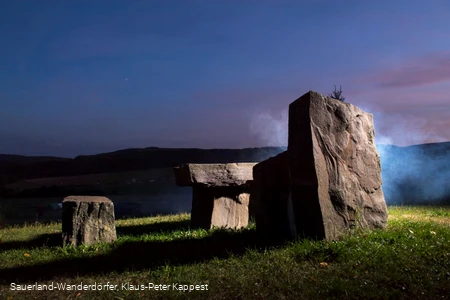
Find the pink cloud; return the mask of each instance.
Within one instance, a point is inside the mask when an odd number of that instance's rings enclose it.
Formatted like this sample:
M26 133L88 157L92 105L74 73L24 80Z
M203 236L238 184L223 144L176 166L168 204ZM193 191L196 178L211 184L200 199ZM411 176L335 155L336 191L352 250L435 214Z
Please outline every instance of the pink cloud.
M379 113L375 115L376 141L380 143L388 143L403 146L426 143L450 141L450 133L446 128L450 127L450 122L441 118L444 116L436 116L432 117L426 114L396 113Z
M349 86L344 92L348 102L374 114L378 142L385 143L390 143L401 146L423 143L449 141L450 133L447 129L450 125L450 98L448 91L450 86L446 83L409 88L381 89L366 85ZM213 136L225 136L229 134L230 145L240 140L247 145L267 146L272 145L282 146L286 144L287 130L287 109L289 104L308 90L307 88L299 89L290 89L262 88L260 89L233 89L217 91L200 91L190 96L197 103L202 100L203 104L200 109L196 106L195 111L201 110L201 114L210 118L198 118L197 132L207 132Z
M441 82L431 85L426 85L408 88L382 89L371 86L360 87L355 92L346 94L349 102L356 105L369 112L374 114L374 119L378 143L390 143L401 146L424 143L450 141L450 131L447 130L450 126L450 97L449 92L450 84Z
M450 80L450 52L440 52L431 54L410 60L406 60L389 70L378 72L374 76L370 76L363 81L374 82L377 86L387 88L404 88L420 86L437 83Z
M449 88L449 84L437 86L416 88L412 89L392 89L388 90L382 89L373 89L368 88L364 93L360 93L357 97L353 97L350 93L347 97L348 101L356 105L359 105L373 112L379 111L386 112L396 112L400 113L409 112L416 112L423 113L427 111L442 110L441 108L450 108L450 96L448 92Z

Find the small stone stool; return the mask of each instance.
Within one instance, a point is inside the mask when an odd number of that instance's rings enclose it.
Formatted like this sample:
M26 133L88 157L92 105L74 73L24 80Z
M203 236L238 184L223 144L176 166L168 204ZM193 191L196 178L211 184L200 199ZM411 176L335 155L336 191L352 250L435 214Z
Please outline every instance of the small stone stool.
M117 239L116 234L114 208L113 202L109 199L105 197L91 196L67 196L62 203L62 232L63 244L77 246L83 244L88 245L100 242L112 242Z

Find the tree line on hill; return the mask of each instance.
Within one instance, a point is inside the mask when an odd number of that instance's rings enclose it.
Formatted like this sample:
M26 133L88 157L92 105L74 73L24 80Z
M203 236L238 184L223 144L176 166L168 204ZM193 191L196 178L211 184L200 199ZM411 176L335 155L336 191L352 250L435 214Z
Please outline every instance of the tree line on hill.
M162 148L150 147L152 148L129 149L121 150L114 152L91 155L86 155L78 156L74 159L57 157L36 157L13 155L0 155L0 186L7 184L29 179L52 177L74 176L101 173L119 172L150 169L154 168L173 167L185 163L218 163L241 162L258 162L278 154L287 148L275 147L249 148L243 149L190 149Z

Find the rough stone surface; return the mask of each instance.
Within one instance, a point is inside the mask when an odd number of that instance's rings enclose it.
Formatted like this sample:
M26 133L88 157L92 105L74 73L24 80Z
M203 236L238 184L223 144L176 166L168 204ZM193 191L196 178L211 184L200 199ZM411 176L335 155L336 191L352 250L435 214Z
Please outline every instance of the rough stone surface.
M218 194L218 196L214 198L214 204L212 213L211 222L212 226L222 227L237 228L242 228L248 226L249 212L248 208L250 193L243 193L239 192L230 195Z
M197 184L205 186L212 186L216 187L221 186L240 186L245 184L253 178L252 169L256 163L230 163L226 164L186 164L174 168L174 171L177 185L182 186L192 186L193 184Z
M228 164L188 164L174 168L177 186L192 186L193 190L191 217L191 226L208 229L215 227L240 228L248 226L249 212L250 183L253 178L252 169L257 163L232 163Z
M193 185L193 200L191 214L191 225L195 227L199 227L207 229L214 227L240 228L248 226L249 213L248 209L250 194L249 187L238 187L234 186L228 187L208 187Z
M255 165L253 169L253 179L250 200L250 214L255 217L257 231L274 235L288 237L292 236L289 218L289 195L290 191L289 168L288 153L285 151L278 155Z
M116 234L114 210L114 206L111 200L105 197L89 196L70 196L63 199L62 220L62 225L63 243L76 246L83 244L89 245L99 242L112 242L116 240Z
M380 160L374 141L374 128L372 115L363 111L354 105L330 98L325 97L318 93L310 91L289 105L289 130L288 147L291 194L296 234L305 237L332 240L348 232L356 226L363 228L383 228L387 223L387 210L382 188Z

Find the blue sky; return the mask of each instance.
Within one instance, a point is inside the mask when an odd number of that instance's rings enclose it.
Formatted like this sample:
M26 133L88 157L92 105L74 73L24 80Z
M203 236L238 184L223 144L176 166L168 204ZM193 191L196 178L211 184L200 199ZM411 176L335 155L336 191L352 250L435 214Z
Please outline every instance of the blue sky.
M169 147L236 148L287 144L287 106L306 91L313 90L326 94L341 84L348 101L374 114L378 141L400 145L450 140L450 1L444 1L299 1L245 1L147 0L38 1L2 0L0 6L0 153L69 156L98 153L132 147Z

